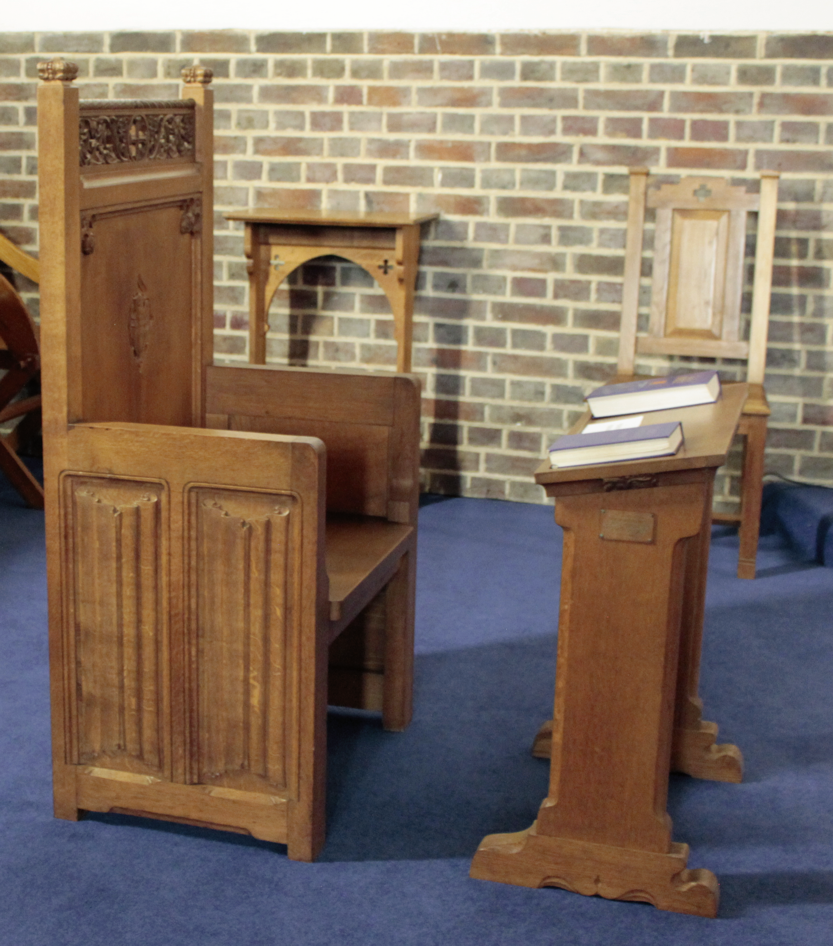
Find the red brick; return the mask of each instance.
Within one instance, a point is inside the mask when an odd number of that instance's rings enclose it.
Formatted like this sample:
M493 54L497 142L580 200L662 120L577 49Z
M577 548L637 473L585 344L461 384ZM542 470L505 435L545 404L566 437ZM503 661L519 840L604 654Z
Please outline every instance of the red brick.
M319 138L291 137L259 137L254 139L254 154L274 156L319 156L323 154L323 139Z
M434 72L434 60L424 59L407 59L391 60L388 65L388 78L393 81L410 80L418 80L432 79Z
M387 132L392 133L432 133L437 131L437 114L430 112L395 112L387 114Z
M598 119L593 117L585 116L564 116L562 119L562 134L566 136L596 136L598 133Z
M583 104L585 109L604 112L615 111L643 111L656 112L661 111L663 107L664 93L653 89L597 90L588 88L583 90Z
M568 308L554 305L520 303L496 302L492 304L491 310L493 319L500 321L524 324L531 324L545 326L566 326L567 320Z
M510 108L515 109L528 108L554 110L573 109L578 107L578 91L571 88L558 88L527 86L519 87L504 87L499 90L499 106L503 108Z
M258 102L272 104L317 105L323 105L327 104L328 87L321 85L295 85L288 83L263 83L258 86Z
M754 93L748 92L672 92L669 111L687 113L746 114L752 112L754 101Z
M576 56L580 54L580 35L563 33L502 33L499 37L501 55L510 56Z
M37 93L37 85L34 83L2 83L0 86L0 101L35 102Z
M547 298L547 286L546 279L527 277L512 277L510 294L514 297L537 298Z
M628 34L606 33L597 35L588 35L587 40L587 53L591 56L624 56L636 58L665 57L668 53L668 36L659 33L637 34Z
M624 270L624 256L610 256L588 253L581 253L574 257L574 268L576 273L587 275L596 275L617 276L622 274Z
M655 166L659 163L660 149L656 147L650 147L631 145L594 145L586 144L581 146L579 157L579 164L585 164L619 166Z
M571 279L556 279L553 284L553 298L558 299L565 299L575 301L589 301L591 285L590 281Z
M310 130L322 132L338 132L343 130L344 116L342 112L338 111L314 112L310 112Z
M702 119L698 120L692 120L691 124L690 137L692 141L719 141L723 142L729 140L729 125L728 121Z
M417 104L422 107L461 108L472 108L487 107L492 104L492 92L490 88L478 87L440 86L436 87L422 87L417 89Z
M364 105L364 93L361 86L344 85L334 87L334 105Z
M460 55L467 56L489 56L494 55L496 47L496 36L491 33L458 33L423 33L418 38L418 52L424 54Z
M679 58L740 59L756 57L756 48L757 40L755 36L719 35L708 33L681 35L677 37L674 46L674 57Z
M368 53L380 55L411 54L415 52L416 37L413 33L397 32L373 32L368 34Z
M546 273L563 271L565 267L565 254L530 250L501 250L489 250L487 268L491 270L506 270L539 272Z
M407 106L411 104L411 90L409 87L397 86L369 86L367 92L367 105L373 107L396 107Z
M368 139L366 143L366 156L370 158L390 160L403 159L409 158L409 142L404 140L372 139Z
M497 202L497 212L500 217L540 217L564 219L572 219L574 214L573 201L568 199L558 198L507 197L498 197Z
M434 173L432 168L409 165L396 165L383 168L382 184L388 186L423 187L432 187L434 183Z
M214 139L214 151L215 155L230 154L245 154L247 149L247 139L242 137L218 134ZM0 135L0 151L2 148L2 135Z
M306 181L309 183L332 183L338 180L338 167L335 163L329 162L308 162L306 168Z
M624 222L627 218L628 203L624 201L600 200L581 200L580 205L580 219L585 220L612 221L619 221Z
M30 151L35 149L36 145L35 136L33 132L7 132L0 132L0 151Z
M823 33L772 35L766 36L765 54L766 58L807 59L829 60L833 58L833 33Z
M746 150L686 147L670 147L667 152L667 167L672 168L703 168L733 170L745 170L747 166L748 154Z
M343 183L375 184L376 179L376 174L377 164L370 164L345 163L343 167Z
M315 54L326 53L327 45L327 33L275 32L256 34L255 41L256 51L260 52L297 55L310 53Z
M483 163L489 160L490 145L486 142L461 141L457 140L418 140L415 144L415 159L420 160L458 162L478 162Z
M788 230L809 231L826 231L833 228L833 212L816 209L787 209L779 208L777 213L776 224L778 231Z
M830 281L830 271L824 267L795 265L781 266L775 265L773 269L773 275L772 280L773 286L784 287L794 287L818 289L828 288Z
M379 212L404 213L408 212L410 205L410 195L405 193L370 191L365 194L368 211Z
M250 51L250 39L247 33L228 30L219 30L217 31L204 31L196 32L186 31L181 34L181 52L240 53L246 53Z
M430 418L456 420L479 423L483 421L485 413L483 404L475 404L454 400L436 399L432 400L427 398L422 400L422 416Z
M606 118L604 125L604 133L606 137L623 138L636 138L638 139L643 137L643 119L634 117L622 118Z
M545 356L494 353L492 357L492 365L493 373L529 377L553 378L566 376L568 362L564 359Z
M817 151L809 151L787 150L782 151L757 149L755 153L755 166L757 170L775 170L785 172L815 172L828 173L833 171L833 153L828 149Z
M821 426L833 426L833 405L825 404L818 404L804 403L802 413L802 423L806 425Z
M816 144L819 142L821 124L816 122L783 121L781 124L780 143L793 143Z
M833 94L813 93L762 93L760 98L759 111L763 114L780 114L792 116L825 115L833 115Z
M437 212L454 215L484 217L488 215L489 199L485 197L453 194L431 194L419 193L417 197L417 212L422 213Z
M33 180L19 180L12 178L0 178L0 198L15 198L32 199L36 197L37 191L37 183Z
M680 140L685 139L685 120L676 118L656 117L650 117L648 125L648 138L653 139Z
M322 203L322 194L320 190L292 188L255 188L255 207L279 208L283 210L306 210L321 209Z
M504 142L496 143L495 161L515 164L534 163L562 163L569 162L572 158L573 149L570 145L551 141L536 143Z

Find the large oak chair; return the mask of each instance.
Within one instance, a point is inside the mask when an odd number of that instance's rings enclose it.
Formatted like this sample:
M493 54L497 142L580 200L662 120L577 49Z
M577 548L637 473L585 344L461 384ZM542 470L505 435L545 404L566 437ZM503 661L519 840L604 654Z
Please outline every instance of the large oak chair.
M58 60L42 64L38 99L45 450L55 813L72 820L85 810L123 812L226 829L285 844L291 859L313 860L324 841L327 708L328 701L381 712L384 728L402 730L411 717L419 423L419 384L409 375L212 365L212 95L209 69L187 68L182 102L79 102L74 65Z
M769 409L763 385L770 304L778 181L777 173L763 172L759 194L716 177L686 177L678 183L649 187L646 168L631 169L620 344L616 381L633 380L637 355L673 355L694 358L744 359L749 390L738 432L745 437L739 513L714 513L715 520L739 523L740 547L738 577L754 579L759 532L764 455ZM646 210L655 210L650 316L645 332L638 332L639 303ZM758 218L752 302L748 338L742 330L741 309L748 213L756 211Z
M27 387L38 380L40 369L40 357L37 326L33 321L23 300L11 282L0 271L0 369L5 372L0 379L0 426L16 419L16 425L4 436L0 436L0 468L24 500L33 508L44 509L43 489L18 454L19 445L38 432L41 422L41 394L27 392ZM11 270L15 270L35 283L39 282L39 262L0 234L0 261Z

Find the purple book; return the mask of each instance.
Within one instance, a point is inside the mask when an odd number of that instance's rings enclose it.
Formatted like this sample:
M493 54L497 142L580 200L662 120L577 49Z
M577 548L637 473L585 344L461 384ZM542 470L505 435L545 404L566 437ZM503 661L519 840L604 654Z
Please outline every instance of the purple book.
M664 423L606 431L563 435L549 447L550 461L554 467L565 467L648 458L675 454L684 438L681 423L672 421Z
M643 379L603 386L586 395L593 417L604 417L645 411L662 410L714 402L720 395L720 381L716 371L704 371L665 377Z

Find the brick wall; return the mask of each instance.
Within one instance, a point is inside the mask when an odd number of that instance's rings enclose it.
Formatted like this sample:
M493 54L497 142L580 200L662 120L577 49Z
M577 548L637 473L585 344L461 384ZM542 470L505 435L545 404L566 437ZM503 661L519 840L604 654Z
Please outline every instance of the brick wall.
M833 34L792 35L578 34L257 33L0 33L0 230L27 247L37 248L35 96L37 61L60 53L79 64L81 96L93 98L176 97L180 67L197 60L214 68L216 97L216 347L219 358L246 358L247 288L241 229L224 221L222 210L250 205L308 208L440 211L441 219L425 231L416 305L415 367L424 381L424 485L436 491L537 502L543 496L529 479L549 440L577 417L584 393L612 374L616 354L626 211L627 165L645 165L671 175L691 168L753 182L756 171L772 168L782 171L767 381L773 413L767 456L768 470L831 485L833 477ZM327 259L307 266L272 306L269 358L309 364L393 364L392 325L385 298L361 269ZM729 505L736 490L737 456L717 484L721 504Z

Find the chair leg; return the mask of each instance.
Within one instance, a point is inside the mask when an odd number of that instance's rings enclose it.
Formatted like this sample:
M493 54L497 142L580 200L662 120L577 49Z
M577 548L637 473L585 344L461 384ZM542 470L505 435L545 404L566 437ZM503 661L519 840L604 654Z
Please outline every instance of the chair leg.
M416 551L413 547L401 560L397 572L388 585L386 593L386 617L382 723L386 730L403 731L411 721L413 704L413 675Z
M0 437L0 468L25 501L33 508L42 510L44 506L44 499L43 490L41 486L18 456L4 440Z
M756 560L760 526L765 446L767 431L767 417L763 415L744 415L740 431L745 434L745 439L741 486L741 521L739 531L740 548L737 574L739 578L754 579L756 572Z

